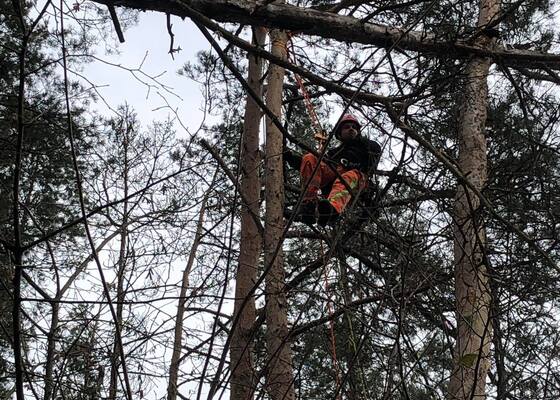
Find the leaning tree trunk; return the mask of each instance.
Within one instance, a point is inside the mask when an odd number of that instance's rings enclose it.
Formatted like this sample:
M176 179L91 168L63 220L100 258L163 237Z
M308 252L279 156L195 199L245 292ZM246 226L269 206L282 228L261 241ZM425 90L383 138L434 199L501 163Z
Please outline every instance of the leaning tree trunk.
M266 316L267 330L266 337L268 354L267 377L266 388L272 400L291 400L295 398L291 349L288 342L287 305L286 295L283 290L285 277L283 262L283 255L281 243L284 223L283 218L283 205L284 201L282 156L283 142L282 134L268 117L266 127L266 161L265 165L266 193L266 206L264 248L264 256L265 268L269 268L266 278ZM281 115L282 92L284 76L284 69L275 65L271 64L269 68L266 100L269 108L277 117ZM286 58L286 36L285 32L274 30L269 33L272 46L272 53L279 57Z
M181 288L178 303L174 331L174 338L172 355L169 370L169 378L167 390L167 400L176 400L178 393L178 376L181 359L182 341L183 335L184 315L187 299L187 291L189 284L190 274L196 258L196 254L203 237L204 229L204 218L207 208L208 199L211 193L216 176L215 175L210 186L204 195L200 208L195 236L191 247L187 263L182 275Z
M129 209L129 200L125 200L123 204L123 216L120 235L120 244L117 275L117 298L116 310L117 318L115 322L118 326L115 332L122 331L123 323L123 311L125 296L124 282L127 264L128 231ZM118 380L119 354L125 354L119 347L123 343L115 338L111 360L111 367L109 387L109 399L113 400L117 398L118 390ZM124 191L123 193L124 199L128 199L129 189L129 160L128 156L130 128L126 120L124 122L126 126L123 132L123 183ZM120 360L123 364L125 360Z
M486 236L484 223L481 216L481 204L479 198L461 182L456 193L454 212L454 235L455 279L457 331L453 370L449 386L449 400L485 398L485 385L490 363L491 325L489 321L491 298L485 255ZM487 181L487 149L484 131L487 114L488 92L487 81L491 60L484 58L474 58L467 64L465 94L458 134L459 150L459 167L466 178L477 190L482 190ZM499 2L495 0L481 0L478 27L482 29L499 13ZM476 44L482 47L490 46L493 40L483 33L476 40Z
M259 166L260 162L259 143L259 125L262 115L260 108L248 94L245 109L241 159L241 183L240 191L247 204L242 204L241 215L240 250L236 280L234 311L234 320L238 319L237 325L232 327L230 351L231 379L231 400L252 400L256 381L253 363L252 327L254 323L256 314L254 296L248 298L257 278L257 268L262 242L256 223L252 215L258 215L259 211L260 187ZM262 94L262 59L248 54L249 67L248 74L248 83L255 93ZM254 27L253 41L255 45L260 46L264 43L266 32L264 28Z

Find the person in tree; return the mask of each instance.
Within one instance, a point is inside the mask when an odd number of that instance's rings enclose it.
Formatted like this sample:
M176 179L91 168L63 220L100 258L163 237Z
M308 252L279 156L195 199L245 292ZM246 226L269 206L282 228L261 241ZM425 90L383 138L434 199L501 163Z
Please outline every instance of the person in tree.
M356 117L350 114L345 114L335 128L335 136L341 143L338 147L328 150L316 171L315 170L319 159L314 154L308 153L303 156L300 165L300 171L302 187L306 188L298 216L301 221L307 224L312 224L316 222L323 226L336 220L342 213L350 202L353 194L359 193L368 186L368 178L375 172L381 153L381 148L379 144L361 134L361 125ZM318 197L320 189L324 197ZM318 210L318 221L315 220ZM341 177L346 183L342 182Z

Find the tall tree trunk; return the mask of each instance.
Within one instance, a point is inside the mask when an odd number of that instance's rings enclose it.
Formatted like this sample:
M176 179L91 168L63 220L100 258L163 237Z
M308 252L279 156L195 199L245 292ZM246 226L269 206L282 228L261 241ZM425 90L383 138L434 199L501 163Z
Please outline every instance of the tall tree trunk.
M24 400L23 377L24 373L23 362L23 348L21 330L21 280L23 272L23 262L22 235L24 228L22 224L20 204L23 157L23 152L25 133L25 81L27 48L30 35L26 30L23 13L19 2L13 2L16 13L18 17L23 38L19 52L19 85L18 89L16 154L13 170L12 203L13 239L14 239L12 253L13 270L12 285L13 289L12 318L12 344L14 356L15 382L15 392L17 400Z
M291 349L288 342L287 303L286 297L283 291L285 275L281 242L284 224L283 217L283 206L284 202L282 152L283 141L281 133L273 123L267 117L266 130L266 170L265 174L266 184L266 206L264 248L264 256L265 266L270 268L266 277L266 318L267 328L266 339L269 358L267 368L267 390L272 400L291 400L295 398ZM277 116L281 116L282 91L285 70L270 63L268 75L268 83L266 99L268 107ZM286 58L286 36L285 32L274 30L269 33L272 46L272 53L284 59Z
M128 237L129 201L125 200L123 204L123 216L120 234L120 242L117 277L117 301L116 310L117 318L115 323L119 325L118 330L122 332L123 311L125 295L124 284L124 277L126 270L127 255ZM109 392L109 399L112 400L116 399L118 388L118 378L119 354L124 354L119 347L119 341L115 339L111 361L111 370ZM126 115L123 124L126 124L123 134L123 181L124 191L123 195L126 200L128 197L128 187L129 169L128 148L129 144L131 127L128 122ZM120 361L124 364L124 359Z
M53 393L54 385L53 375L56 349L56 339L59 322L59 315L60 303L55 301L52 304L51 324L49 330L47 340L47 355L45 367L45 383L43 400L50 400L54 397ZM54 299L58 301L58 296Z
M251 330L255 320L255 298L246 299L256 281L257 275L257 266L261 248L261 238L254 220L251 214L258 215L259 211L260 187L259 166L260 162L259 143L259 125L262 115L260 108L248 94L245 111L241 159L241 187L242 197L248 202L242 206L241 213L240 251L237 271L234 310L234 321L239 314L238 324L232 328L232 337L230 349L231 381L231 400L252 400L255 387L255 378L252 354L253 348L251 334ZM257 93L262 94L262 59L249 55L248 85ZM253 41L255 45L259 46L263 45L266 33L264 28L254 27Z
M491 325L489 321L489 314L491 303L491 293L487 273L487 267L484 254L486 242L485 228L481 217L480 200L473 192L460 183L456 194L454 212L454 237L456 315L458 327L453 369L449 386L449 398L453 400L464 399L485 399L485 385L490 363ZM459 166L468 181L480 191L487 182L487 149L484 131L487 116L488 90L487 81L491 60L486 58L474 58L467 64L465 94L458 134L459 150ZM499 13L499 2L495 0L481 0L478 27L483 28ZM476 44L482 47L489 47L492 43L492 39L482 33L476 40Z
M167 390L167 400L176 400L178 391L178 375L181 355L183 327L185 306L187 298L187 291L189 284L189 278L195 259L197 251L203 235L204 216L206 212L207 204L210 193L213 189L213 184L217 175L215 175L210 186L205 194L200 208L196 232L190 252L186 267L183 272L180 294L177 309L174 333L174 340L172 356L169 369L169 378Z

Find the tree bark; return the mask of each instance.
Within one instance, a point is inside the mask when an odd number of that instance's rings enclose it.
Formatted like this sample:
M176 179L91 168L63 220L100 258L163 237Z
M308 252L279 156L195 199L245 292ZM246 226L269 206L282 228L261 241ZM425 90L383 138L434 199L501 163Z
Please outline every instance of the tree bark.
M282 151L283 147L282 134L274 124L267 117L266 126L266 157L265 168L266 190L266 206L264 248L264 256L265 266L269 268L266 278L266 319L267 327L266 338L268 354L267 377L266 388L272 400L294 400L292 356L288 340L287 302L284 287L285 274L283 262L282 239L284 223L283 218L283 206L284 200ZM268 83L266 99L268 107L277 116L281 116L282 91L284 76L284 69L270 63L268 75ZM272 53L282 58L286 58L286 44L287 36L285 32L274 30L269 33L272 46Z
M491 305L491 292L488 278L485 254L486 238L484 223L481 217L481 206L479 198L463 185L458 185L454 208L454 246L457 335L455 349L453 370L449 385L449 400L468 399L485 399L485 385L490 364L491 324L489 320L489 313ZM487 149L484 131L487 115L488 92L487 79L492 60L488 58L474 58L467 64L465 93L458 133L459 151L458 165L461 171L476 189L483 190L487 180ZM483 27L499 13L499 2L495 0L481 0L479 15L478 26ZM489 47L493 43L491 38L482 35L476 40L479 47Z
M241 158L241 197L247 202L242 205L241 214L240 251L238 262L233 321L239 314L237 326L232 327L232 338L230 348L231 382L231 400L251 400L253 396L256 383L253 362L252 327L256 317L254 297L246 299L257 279L257 268L261 247L262 238L252 215L258 215L261 184L259 174L260 155L259 150L259 125L262 115L259 107L251 97L247 96L244 120L244 127ZM248 85L258 94L262 94L262 59L249 55ZM256 27L253 34L253 41L256 46L263 46L266 33L264 28Z

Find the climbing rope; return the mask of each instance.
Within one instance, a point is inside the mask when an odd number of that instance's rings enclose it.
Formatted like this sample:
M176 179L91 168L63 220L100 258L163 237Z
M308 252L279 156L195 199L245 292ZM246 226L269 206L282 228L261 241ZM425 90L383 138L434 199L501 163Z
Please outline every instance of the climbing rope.
M335 367L336 375L336 400L341 398L341 388L340 370L336 354L336 339L334 329L334 324L332 306L328 292L328 272L326 260L332 253L336 244L342 235L342 231L336 231L333 243L328 257L324 256L323 242L321 239L321 250L323 261L325 268L325 288L328 298L328 307L332 353L333 362ZM367 81L375 72L382 62L408 33L418 24L437 2L433 0L422 14L418 16L411 26L401 33L400 37L386 50L386 54L379 60L362 81L346 104L342 113L337 122L337 124L362 90ZM327 136L323 130L318 119L309 95L301 78L298 74L294 73L298 85L303 95L304 101L312 122L315 132L315 138L318 142L319 146L319 150L322 154L325 147L333 135L333 131ZM297 65L292 37L294 35L289 32L286 44L286 52L287 58L293 65ZM351 319L349 319L354 354L354 358L356 358L364 342L362 339L357 347L356 344ZM349 205L351 210L356 204L357 199L357 195ZM364 382L365 375L362 369L362 382ZM365 60L367 61L375 54L373 53ZM288 42L292 50L291 53L288 46Z
M341 382L341 375L339 362L337 356L335 326L334 320L332 317L334 313L333 306L333 301L330 294L328 277L329 273L329 260L324 250L323 239L320 243L321 259L323 260L324 270L324 290L327 296L327 312L329 316L329 330L331 354L335 372L335 377L337 400L341 400L341 392L340 388ZM326 144L327 136L321 124L311 98L302 78L299 74L294 73L295 79L300 90L314 131L314 138L317 142L318 151L323 152ZM288 33L288 39L286 43L286 53L288 61L294 65L298 65L292 37L295 35Z
M302 94L305 105L313 127L315 140L318 142L318 150L322 151L327 139L327 136L321 124L316 112L315 108L308 91L300 75L294 72L295 79ZM293 33L288 33L288 39L286 42L286 52L288 61L292 64L298 66L294 46L292 39L294 35Z

